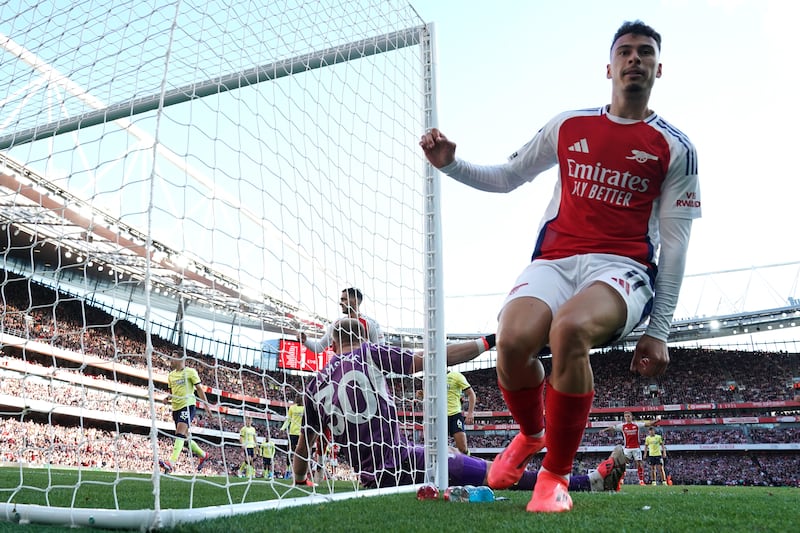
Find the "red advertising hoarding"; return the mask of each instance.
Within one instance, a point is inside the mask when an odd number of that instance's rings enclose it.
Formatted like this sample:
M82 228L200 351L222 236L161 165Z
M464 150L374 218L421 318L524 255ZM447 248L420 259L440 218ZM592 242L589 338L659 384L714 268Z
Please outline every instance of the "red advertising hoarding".
M314 372L324 367L334 354L329 348L319 354L313 352L297 341L281 339L279 344L278 367L286 369Z

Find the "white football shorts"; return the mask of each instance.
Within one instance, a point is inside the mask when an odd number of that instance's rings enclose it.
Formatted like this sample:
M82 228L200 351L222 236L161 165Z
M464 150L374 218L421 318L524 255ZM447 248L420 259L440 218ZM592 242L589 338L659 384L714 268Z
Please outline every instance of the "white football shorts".
M642 460L642 450L639 448L624 448L624 453L626 458L628 462L637 462Z
M651 310L654 293L653 281L644 266L630 259L621 256L605 254L583 254L556 260L535 259L523 270L503 303L503 308L508 302L521 297L534 297L544 301L555 315L560 306L584 288L597 281L604 282L618 292L627 305L627 318L625 326L616 332L610 342L620 339L629 333L644 320Z

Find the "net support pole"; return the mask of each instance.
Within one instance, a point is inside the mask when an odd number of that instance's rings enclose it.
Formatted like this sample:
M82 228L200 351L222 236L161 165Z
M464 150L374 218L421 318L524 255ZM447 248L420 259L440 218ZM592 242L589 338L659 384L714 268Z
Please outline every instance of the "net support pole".
M444 302L442 272L441 218L440 199L440 172L429 163L425 164L425 251L425 340L424 391L425 397L433 400L424 402L424 428L426 455L426 481L435 483L440 489L446 487L448 480L448 449L446 365L446 355L444 319ZM436 61L434 24L430 23L420 32L422 36L421 49L424 71L423 79L424 107L424 122L426 130L438 126L436 90Z

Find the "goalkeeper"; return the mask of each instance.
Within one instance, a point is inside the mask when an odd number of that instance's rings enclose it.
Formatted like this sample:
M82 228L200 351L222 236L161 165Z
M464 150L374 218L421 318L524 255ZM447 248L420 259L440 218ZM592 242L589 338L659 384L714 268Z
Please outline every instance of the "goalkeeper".
M314 484L308 477L310 450L325 429L330 428L333 442L340 445L341 458L346 458L366 489L420 483L424 481L424 447L411 443L402 435L396 407L385 378L386 374L410 375L421 370L423 363L423 353L367 343L363 325L356 319L341 319L332 326L333 351L337 354L309 382L305 390L305 418L293 462L295 484ZM618 446L607 460L603 460L593 474L570 477L570 490L579 491L618 490L620 480L625 471L625 460L622 447ZM491 462L459 453L451 448L448 462L450 485L485 485ZM489 335L480 339L447 346L447 365L453 365L469 361L494 346L495 336ZM532 490L538 473L527 470L513 489ZM313 401L325 398L324 402Z

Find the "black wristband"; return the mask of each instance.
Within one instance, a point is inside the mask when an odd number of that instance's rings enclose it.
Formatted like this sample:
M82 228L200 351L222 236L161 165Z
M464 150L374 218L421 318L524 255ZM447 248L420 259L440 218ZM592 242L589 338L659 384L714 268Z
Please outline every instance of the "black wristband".
M496 345L496 334L492 334L484 336L484 338L488 346L488 349L493 349Z

